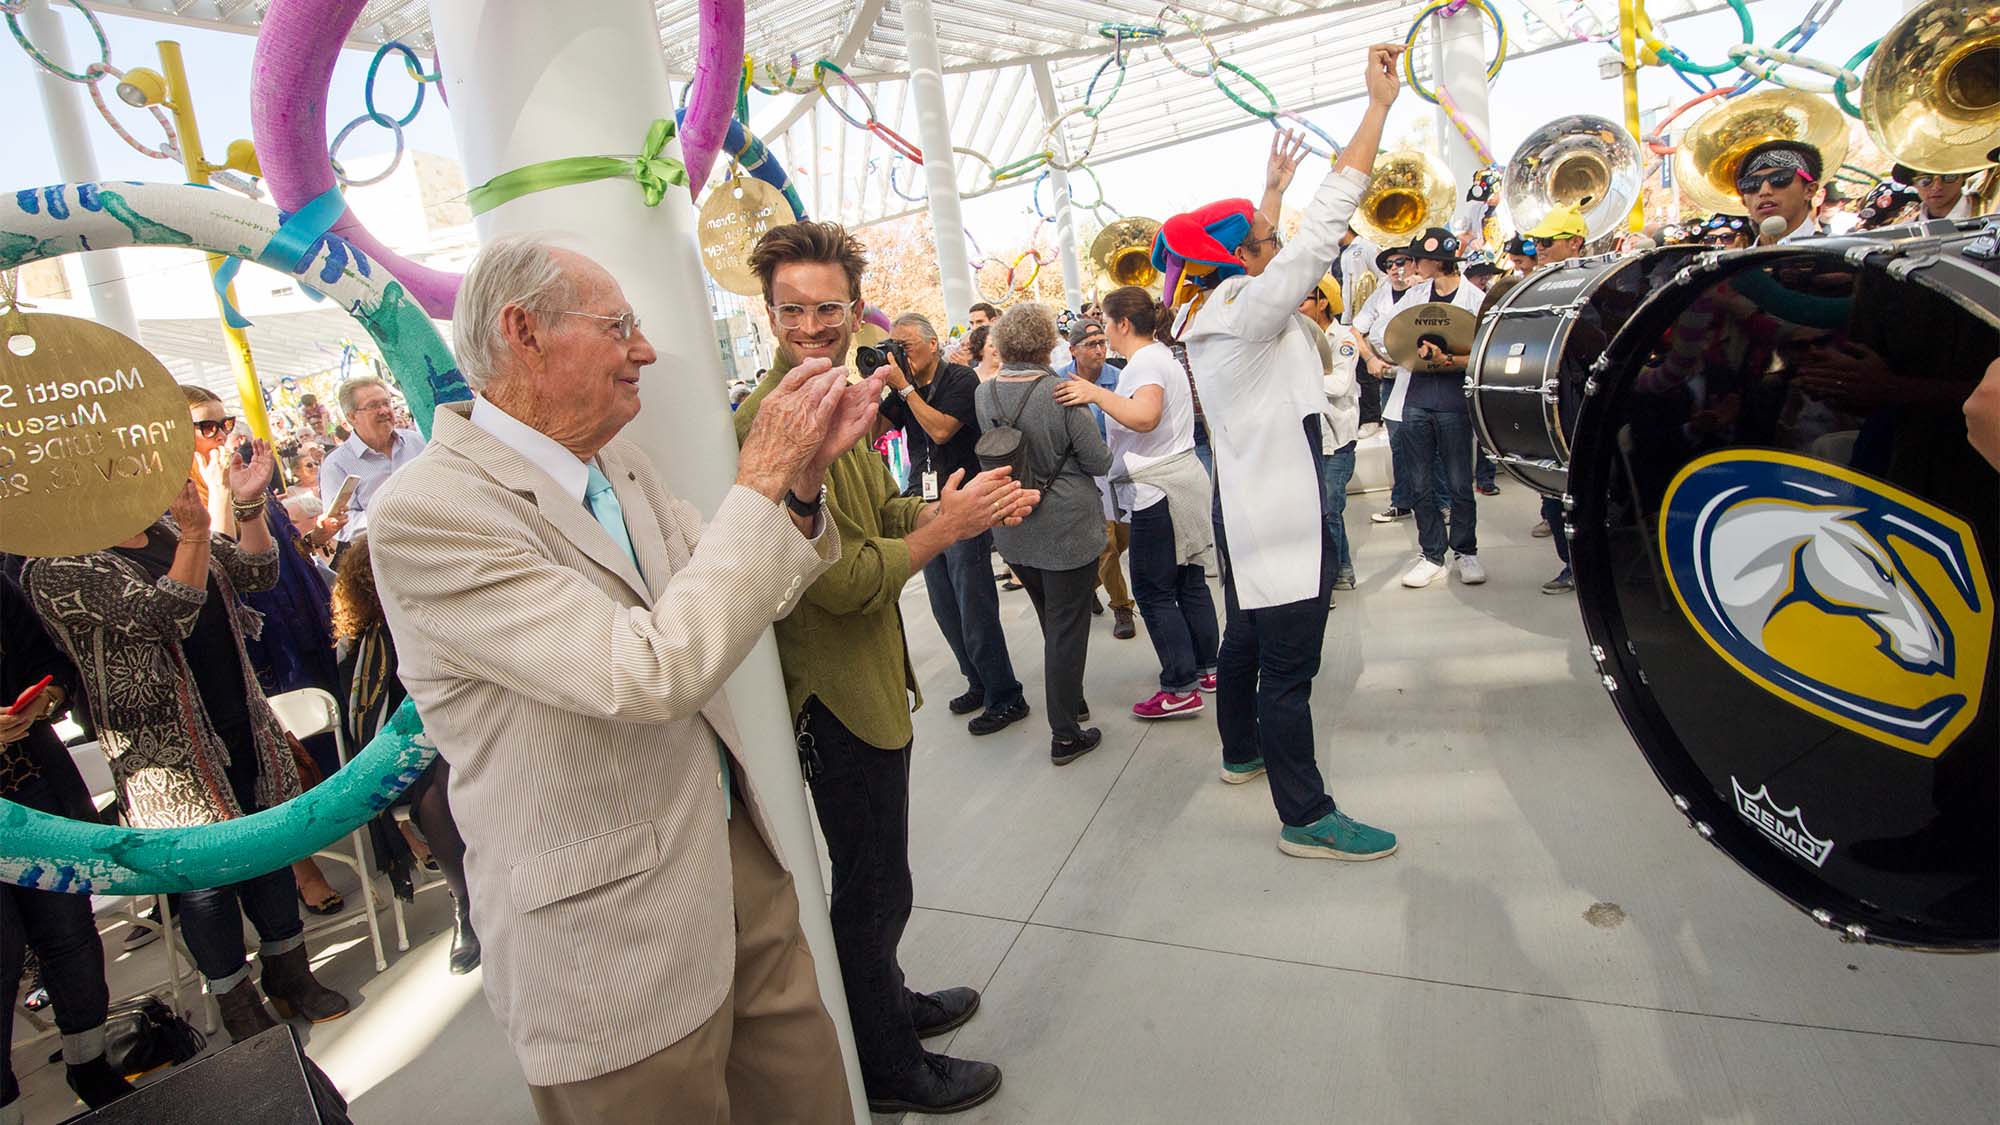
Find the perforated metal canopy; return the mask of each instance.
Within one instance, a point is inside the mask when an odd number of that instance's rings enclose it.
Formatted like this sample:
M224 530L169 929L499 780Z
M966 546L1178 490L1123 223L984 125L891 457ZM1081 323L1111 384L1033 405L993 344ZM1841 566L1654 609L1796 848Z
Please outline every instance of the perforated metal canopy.
M1054 146L1032 68L1047 66L1059 113L1081 107L1114 44L1101 30L1108 24L1160 27L1166 38L1129 44L1122 87L1096 120L1072 111L1055 128L1072 160L1083 155L1094 165L1209 136L1255 120L1207 80L1175 67L1161 47L1197 71L1210 65L1202 35L1229 61L1269 87L1270 99L1237 74L1223 72L1232 89L1249 105L1302 114L1363 95L1358 58L1367 43L1401 40L1425 0L1258 0L1194 0L1165 8L1157 1L1087 3L1078 0L933 0L955 147L973 150L1000 167ZM861 226L921 209L922 172L874 134L843 121L829 97L857 119L867 117L861 98L834 76L826 76L826 98L813 84L813 62L825 58L842 68L865 92L882 124L915 142L917 131L908 74L907 32L901 0L766 0L749 4L745 53L757 62L757 82L804 92L753 96L752 127L786 165L813 214ZM1492 0L1507 25L1510 59L1576 43L1572 27L1553 28L1534 12L1563 13L1584 35L1615 30L1618 0ZM91 8L254 33L269 0L85 0ZM431 44L426 0L373 0L355 25L353 45L370 48L395 39L426 50ZM697 51L697 5L691 0L656 3L663 52L676 79L691 75ZM1649 0L1648 11L1655 24L1724 7L1723 0ZM963 195L994 188L987 165L962 155L955 159ZM1080 203L1092 200L1086 177L1074 189ZM1101 103L1113 73L1105 73L1092 100ZM1420 77L1428 77L1428 51L1414 59Z

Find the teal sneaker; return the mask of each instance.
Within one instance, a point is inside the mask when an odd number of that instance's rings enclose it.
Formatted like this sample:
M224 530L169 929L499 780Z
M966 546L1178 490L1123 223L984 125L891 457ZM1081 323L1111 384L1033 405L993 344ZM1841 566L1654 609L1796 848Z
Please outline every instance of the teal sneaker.
M1337 810L1310 825L1303 827L1284 826L1277 847L1286 854L1306 858L1326 858L1349 861L1367 861L1389 856L1397 850L1397 839L1392 833L1363 824Z
M1230 763L1225 761L1219 776L1223 782L1234 785L1240 785L1264 775L1266 771L1263 759L1258 758L1246 763Z

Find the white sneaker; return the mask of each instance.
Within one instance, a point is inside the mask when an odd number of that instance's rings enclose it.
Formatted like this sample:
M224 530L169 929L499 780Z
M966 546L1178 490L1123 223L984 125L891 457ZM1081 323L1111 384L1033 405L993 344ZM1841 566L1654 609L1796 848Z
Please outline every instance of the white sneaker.
M1455 555L1460 581L1467 585L1483 584L1487 579L1487 575L1477 555Z
M1420 556L1416 563L1406 572L1401 581L1403 586L1410 588L1423 588L1430 585L1446 573L1446 568Z

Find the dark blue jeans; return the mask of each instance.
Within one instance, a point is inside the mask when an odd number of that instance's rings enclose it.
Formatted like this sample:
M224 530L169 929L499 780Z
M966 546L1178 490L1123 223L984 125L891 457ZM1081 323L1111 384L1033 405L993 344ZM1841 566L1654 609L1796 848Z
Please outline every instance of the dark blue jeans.
M1390 506L1407 511L1414 509L1413 470L1409 467L1412 455L1409 449L1409 437L1405 429L1408 415L1405 421L1385 419L1392 461L1392 484ZM1433 461L1434 477L1438 483L1434 489L1436 506L1441 512L1450 506L1450 498L1443 484L1445 477L1441 453Z
M913 883L908 861L910 747L880 749L857 738L814 696L805 705L804 731L812 737L815 765L810 782L816 816L826 840L832 875L830 918L864 1082L874 1086L918 1064L922 1055L898 958L898 948L913 907Z
M35 951L42 965L41 979L53 1003L56 1025L62 1033L74 1035L104 1024L108 1001L103 955L88 896L0 885L0 996L6 999L0 1006L0 1106L15 1100L19 1090L10 1064L12 1024L27 947ZM60 815L62 806L45 778L39 776L6 795L9 799L31 808Z
M1347 502L1347 489L1355 468L1356 443L1351 441L1335 453L1324 456L1321 462L1322 509L1334 556L1335 577L1353 571L1351 544L1345 530L1344 513Z
M1180 695L1195 690L1199 673L1215 668L1219 643L1217 617L1202 566L1176 564L1175 535L1167 499L1163 499L1131 514L1131 580L1134 596L1161 665L1160 687Z
M183 936L195 963L209 981L221 981L245 969L245 949L241 922L246 915L265 945L289 942L303 934L296 884L289 865L238 883L179 894L176 908ZM233 745L227 774L241 808L247 813L261 808L255 803L256 759L253 747Z
M1217 723L1225 762L1238 764L1263 759L1276 811L1284 824L1299 827L1314 823L1335 809L1318 769L1310 706L1312 681L1319 669L1334 568L1322 521L1322 564L1316 597L1279 606L1244 610L1237 599L1225 533L1217 538L1223 561L1226 627L1218 655ZM1315 464L1322 460L1313 418L1307 427Z
M992 535L987 532L952 545L922 568L934 617L971 690L983 694L987 710L1007 708L1023 699L1023 688L1014 673L999 616L998 590L991 571Z
M1476 517L1473 488L1473 452L1470 416L1464 410L1448 411L1406 406L1401 432L1407 435L1412 488L1419 497L1436 490L1436 461L1443 460L1443 484L1450 503L1449 546L1460 555L1477 554ZM1430 562L1441 564L1445 561L1446 533L1442 512L1435 506L1419 506L1415 512L1420 550Z
M1482 490L1496 488L1497 466L1483 446L1478 444L1475 437L1476 453L1475 474L1475 485Z
M1570 557L1569 546L1564 529L1565 515L1560 497L1544 496L1541 501L1541 517L1550 525L1552 544L1565 569L1570 568Z

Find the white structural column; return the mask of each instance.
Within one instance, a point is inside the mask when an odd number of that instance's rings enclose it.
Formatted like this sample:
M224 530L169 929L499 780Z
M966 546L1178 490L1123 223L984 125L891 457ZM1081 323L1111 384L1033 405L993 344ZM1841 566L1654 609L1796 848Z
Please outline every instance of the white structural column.
M1486 75L1485 17L1470 6L1450 15L1433 14L1432 58L1434 81L1447 89L1461 116L1492 150L1497 161L1506 158L1490 128L1488 86ZM1487 163L1477 156L1440 105L1436 111L1436 126L1445 162L1458 184L1461 199L1473 173Z
M1049 170L1054 196L1055 220L1066 307L1081 311L1084 301L1076 235L1073 200L1068 172L1063 169L1070 161L1066 140L1061 131L1056 129L1052 147L1057 161ZM1045 60L1037 59L1030 64L1046 129L1053 129L1060 114L1051 74Z
M32 65L60 175L68 183L97 182L101 177L87 130L89 118L85 108L87 95L81 86L57 77L39 66ZM91 251L80 255L94 320L136 341L139 337L138 325L117 251ZM21 18L29 38L54 60L74 60L60 19L45 0L30 0ZM81 73L81 63L72 66Z
M931 0L904 0L901 6L908 43L911 91L918 115L918 144L924 156L926 186L947 320L951 326L965 323L976 294L966 249L956 177L950 118L944 95L942 67Z
M639 150L653 118L672 114L675 100L659 45L652 0L568 0L558 5L505 0L437 0L431 6L432 26L446 69L454 133L468 184L531 164L565 157L632 154ZM693 228L695 215L687 191L672 187L658 207L647 208L636 182L615 179L532 192L476 219L483 240L511 233L560 232L617 278L660 356L642 380L642 411L621 435L643 446L675 493L712 514L734 481L738 456ZM815 956L822 998L839 1028L857 1120L867 1119L816 851L774 642L768 632L728 683L727 692L746 747L743 765L755 777L795 880L804 930Z

